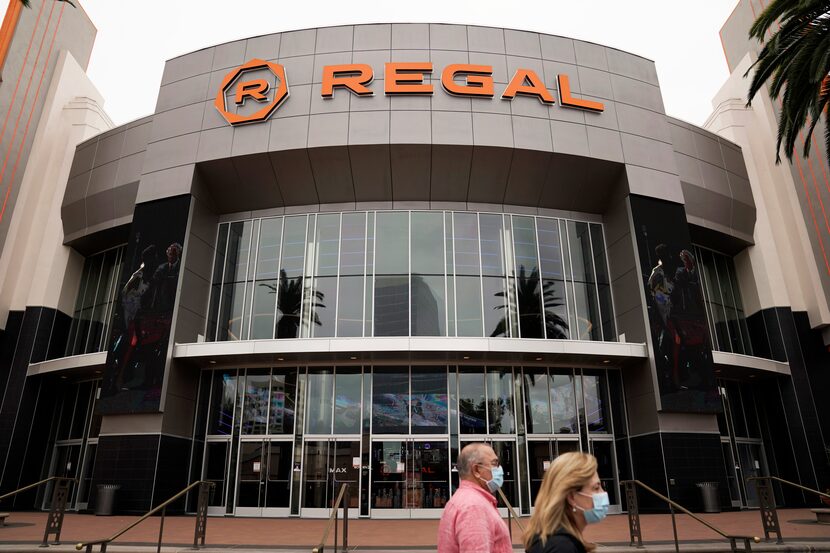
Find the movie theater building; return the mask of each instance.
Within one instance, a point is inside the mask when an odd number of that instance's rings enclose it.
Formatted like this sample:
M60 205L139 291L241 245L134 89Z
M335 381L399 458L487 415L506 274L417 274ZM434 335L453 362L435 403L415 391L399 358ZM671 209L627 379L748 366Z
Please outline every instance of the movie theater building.
M60 187L60 242L75 261L50 268L53 303L36 299L5 315L3 428L12 428L3 457L3 490L53 475L77 476L71 507L92 508L97 484L118 484L119 510L143 512L199 478L214 482L210 513L239 516L324 517L341 483L349 484L354 517L436 518L458 483L454 460L466 442L491 443L506 470L504 492L518 511L529 513L548 464L563 451L592 451L615 510L625 509L619 481L635 477L691 508L700 502L696 482L717 482L724 509L758 505L748 476L774 474L813 488L828 484L828 464L817 392L827 360L821 329L829 320L822 275L809 251L805 220L770 202L780 183L763 177L770 150L744 151L736 144L752 133L734 114L753 112L733 104L710 121L735 141L666 115L653 61L594 43L517 30L446 24L372 24L300 30L243 39L193 52L167 61L154 113L80 142ZM803 505L803 495L776 489L780 504ZM44 493L19 499L16 507L42 507ZM26 253L5 271L29 272Z

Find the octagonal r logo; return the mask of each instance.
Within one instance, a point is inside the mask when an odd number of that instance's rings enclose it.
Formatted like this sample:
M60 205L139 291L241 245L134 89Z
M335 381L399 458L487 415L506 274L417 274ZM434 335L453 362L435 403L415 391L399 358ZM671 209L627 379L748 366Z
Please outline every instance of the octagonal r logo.
M272 114L289 95L288 85L285 74L285 70L282 65L258 59L252 59L228 73L223 80L215 100L215 107L226 120L232 125L238 125L263 121L269 118ZM242 107L248 102L256 102L261 106L252 113L242 114L233 112L228 109L228 105L230 97L237 107ZM245 79L245 75L258 74L269 71L275 79L263 78ZM275 86L269 81L275 80Z

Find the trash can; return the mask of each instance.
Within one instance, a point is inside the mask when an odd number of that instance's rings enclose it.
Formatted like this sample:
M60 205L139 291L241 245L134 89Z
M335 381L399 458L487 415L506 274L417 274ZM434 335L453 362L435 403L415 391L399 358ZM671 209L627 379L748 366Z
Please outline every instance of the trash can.
M720 513L721 511L718 492L718 482L699 482L695 485L700 489L703 509L703 512L708 513Z
M106 484L99 484L97 487L97 493L95 509L95 515L112 515L114 507L116 493L119 488L120 490L120 485Z

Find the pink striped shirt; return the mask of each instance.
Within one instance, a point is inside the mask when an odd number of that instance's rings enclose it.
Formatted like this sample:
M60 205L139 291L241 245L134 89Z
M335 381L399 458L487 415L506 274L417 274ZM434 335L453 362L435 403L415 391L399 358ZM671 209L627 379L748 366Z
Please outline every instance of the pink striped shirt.
M507 526L499 514L495 497L479 486L469 481L462 480L459 487L445 507L440 521L438 533L438 553L514 553Z

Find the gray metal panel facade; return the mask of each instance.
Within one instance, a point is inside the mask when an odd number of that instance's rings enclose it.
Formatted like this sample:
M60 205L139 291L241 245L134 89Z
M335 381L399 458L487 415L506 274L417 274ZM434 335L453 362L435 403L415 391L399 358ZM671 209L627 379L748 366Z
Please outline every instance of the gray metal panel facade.
M375 24L302 30L251 38L207 48L167 61L154 115L80 145L64 202L64 226L69 241L121 223L129 210L95 194L118 192L124 202L138 182L134 198L136 204L192 191L223 213L283 207L382 202L393 207L414 200L430 205L481 203L604 214L615 187L626 186L628 192L692 205L689 214L712 227L746 241L755 220L739 150L734 146L666 116L654 65L650 60L596 44L566 38L506 29L437 24ZM213 101L225 75L252 57L273 61L285 66L290 94L268 121L231 127L218 112ZM517 68L533 69L556 98L558 73L568 74L574 96L604 103L602 114L543 103L524 95L507 102L499 97ZM496 98L454 97L440 87L441 70L451 62L492 65ZM340 88L330 100L320 96L323 65L366 62L374 69L373 97L358 97ZM389 96L383 93L385 62L430 61L434 71L424 79L435 87L433 96ZM147 141L142 159L135 147L115 158L119 133L141 128ZM720 211L705 207L715 193L730 199ZM676 134L692 134L692 147L675 145ZM103 208L91 217L89 207ZM133 178L140 162L140 178Z

